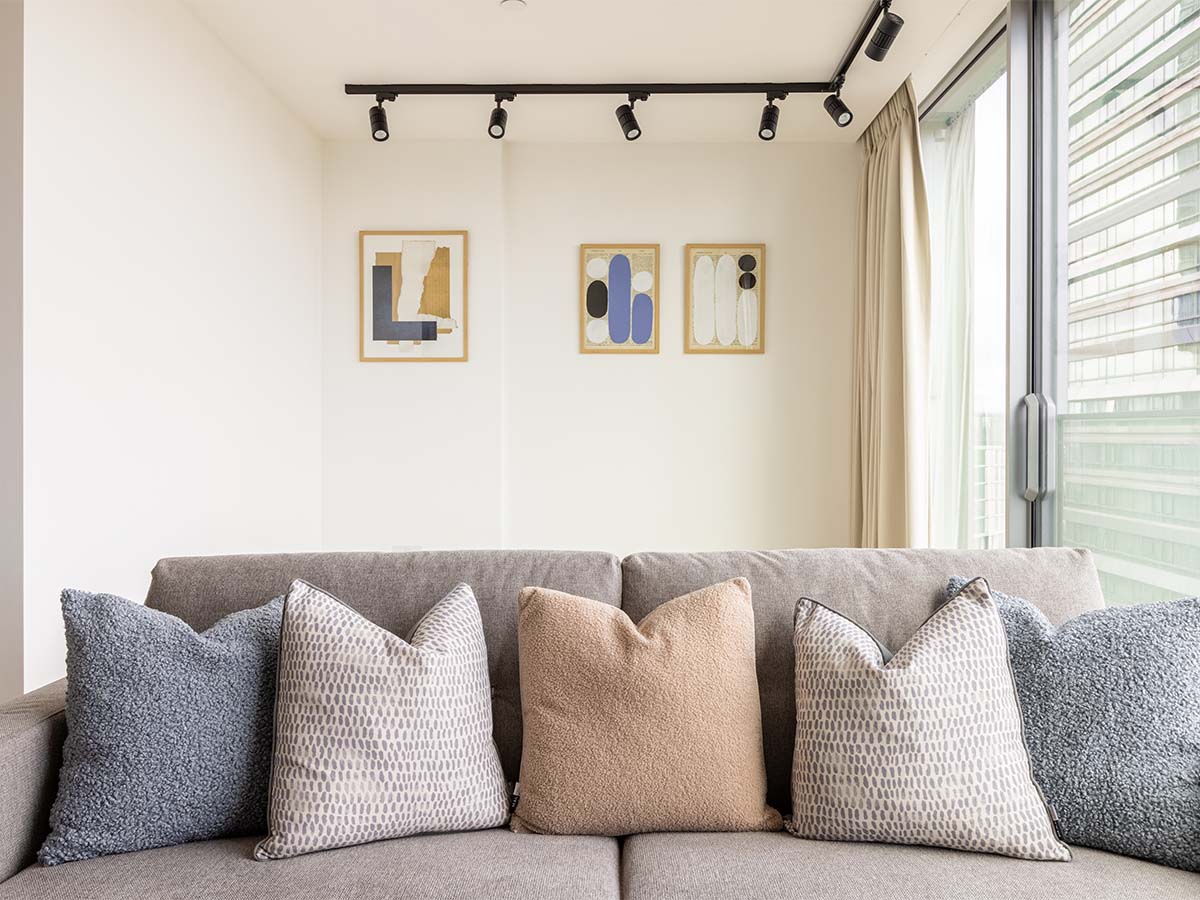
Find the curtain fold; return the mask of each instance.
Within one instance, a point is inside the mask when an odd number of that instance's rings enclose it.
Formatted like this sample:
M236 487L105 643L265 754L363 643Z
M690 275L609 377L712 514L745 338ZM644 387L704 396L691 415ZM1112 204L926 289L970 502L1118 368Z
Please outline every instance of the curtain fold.
M852 524L861 547L897 546L928 547L931 543L928 417L930 321L930 236L917 110L911 81L906 80L859 139L865 155L860 201L858 275L855 301L852 406Z

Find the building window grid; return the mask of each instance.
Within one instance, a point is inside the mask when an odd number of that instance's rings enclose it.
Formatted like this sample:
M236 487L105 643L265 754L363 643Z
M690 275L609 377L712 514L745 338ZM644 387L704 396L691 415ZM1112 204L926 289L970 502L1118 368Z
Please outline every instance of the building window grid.
M1149 0L1132 0L1114 7L1085 31L1073 35L1068 55L1072 63L1094 46L1131 13L1146 5ZM1096 2L1079 2L1071 11L1070 18L1072 25L1094 6Z
M1073 224L1096 213L1114 206L1160 185L1168 179L1182 175L1200 163L1200 139L1192 141L1113 181L1070 202L1068 206L1068 221Z
M1106 471L1145 471L1149 473L1168 473L1181 470L1186 466L1200 465L1200 448L1193 444L1104 443L1105 433L1100 431L1096 440L1086 439L1094 435L1086 426L1087 422L1084 418L1076 430L1079 440L1066 449L1065 465L1097 467Z
M1125 42L1112 54L1081 74L1071 82L1067 97L1072 101L1102 82L1123 66L1150 47L1158 43L1161 38L1191 15L1183 2L1156 18L1130 40ZM1106 18L1122 21L1143 4L1125 4L1115 8ZM1078 58L1079 54L1075 54L1072 58Z
M1126 383L1152 376L1165 376L1184 373L1200 374L1200 343L1191 343L1151 349L1146 349L1079 360L1071 360L1068 365L1068 379L1070 383L1081 387L1091 382Z
M1092 174L1118 158L1135 155L1137 151L1173 131L1179 130L1200 114L1200 87L1185 94L1172 104L1154 113L1152 117L1137 124L1096 150L1085 155L1068 167L1068 179L1073 182Z
M1187 275L1197 271L1197 260L1200 242L1190 242L1131 261L1114 265L1100 272L1079 277L1068 284L1068 304L1073 305L1093 302L1103 299L1105 295L1150 285L1172 276Z
M1105 397L1070 400L1066 411L1072 415L1079 414L1125 414L1200 411L1200 392L1175 393L1157 393L1137 396ZM1188 465L1200 471L1200 444L1198 442L1196 454ZM1158 447L1162 445L1148 445Z
M1068 244L1068 264L1087 262L1089 258L1146 238L1164 234L1170 229L1193 224L1200 219L1200 189L1170 200L1166 203L1145 211L1081 238Z
M1075 320L1068 324L1068 345L1074 347L1101 340L1134 338L1152 334L1164 334L1181 326L1200 326L1200 293L1193 292L1179 296L1155 301L1131 308Z
M1138 489L1083 483L1074 480L1065 486L1065 498L1074 507L1106 512L1149 514L1168 522L1174 521L1188 523L1200 518L1200 495L1186 496L1149 489Z
M1133 562L1152 562L1168 570L1190 575L1200 570L1200 547L1179 542L1129 531L1103 527L1076 521L1067 523L1063 536L1069 544L1083 546Z
M969 546L982 549L1006 546L1006 517L1007 505L1006 456L1003 418L998 416L976 415L975 426L977 431L976 454L974 464L974 479L976 507Z
M1081 119L1068 127L1068 138L1072 142L1082 139L1098 127L1108 124L1128 108L1168 83L1176 80L1197 63L1196 45L1194 41L1179 47L1179 52L1139 79L1134 84L1125 86L1124 90L1116 93L1106 102L1099 105Z
M1127 0L1127 2L1116 5L1084 31L1077 33L1073 32L1068 54L1069 59L1072 63L1093 47L1113 29L1131 15L1149 4L1153 0ZM1073 5L1069 16L1072 30L1081 18L1103 0L1082 0ZM1193 11L1200 5L1200 0L1183 0L1179 5L1184 16Z

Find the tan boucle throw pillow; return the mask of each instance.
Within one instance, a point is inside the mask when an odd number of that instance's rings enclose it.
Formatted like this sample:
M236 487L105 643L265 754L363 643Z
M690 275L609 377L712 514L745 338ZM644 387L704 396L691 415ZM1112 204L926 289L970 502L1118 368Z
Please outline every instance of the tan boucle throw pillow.
M512 822L512 830L556 834L622 835L662 831L748 831L780 829L781 816L767 804L750 585L742 577L667 601L635 625L622 610L593 600L541 588L525 588L519 598L518 630L524 735L519 800Z

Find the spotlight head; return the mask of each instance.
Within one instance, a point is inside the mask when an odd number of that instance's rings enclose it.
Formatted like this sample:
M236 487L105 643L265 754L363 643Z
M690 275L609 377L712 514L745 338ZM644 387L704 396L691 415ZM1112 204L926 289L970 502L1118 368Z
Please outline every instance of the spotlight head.
M904 19L889 10L884 12L873 35L865 48L865 56L877 62L883 61L894 41L900 32L904 24Z
M773 140L776 136L780 109L774 105L776 100L786 99L786 92L773 91L767 93L767 103L764 107L761 115L758 135L761 139L767 141Z
M488 129L488 135L494 139L500 139L504 137L506 128L507 118L507 111L498 105L491 112Z
M501 139L505 136L508 115L506 110L502 108L502 102L515 100L515 94L509 93L501 93L495 95L496 108L491 112L488 128L488 135L494 139Z
M615 113L626 140L631 141L638 139L642 132L633 109L634 104L639 101L644 101L649 98L647 93L630 93L629 102L621 105L616 109Z
M759 130L759 136L761 140L768 141L773 140L776 135L779 116L779 108L769 102L763 109L760 121Z
M378 142L387 141L390 135L386 112L383 106L384 101L396 101L397 94L392 93L377 93L376 98L376 105L370 109L369 115L372 138Z
M631 104L622 104L616 110L616 116L619 123L627 140L636 140L641 134L639 125Z
M389 137L389 130L386 112L381 104L371 107L369 115L370 119L371 133L374 140L380 142L387 141Z
M853 114L843 101L835 94L827 96L823 104L824 108L836 124L840 127L845 127L850 124L853 118Z

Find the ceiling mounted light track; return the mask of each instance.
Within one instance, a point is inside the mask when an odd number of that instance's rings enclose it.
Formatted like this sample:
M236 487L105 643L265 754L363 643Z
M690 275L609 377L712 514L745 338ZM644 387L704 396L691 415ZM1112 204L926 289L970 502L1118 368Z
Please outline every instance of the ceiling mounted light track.
M643 133L633 109L635 103L644 101L654 94L762 94L768 98L759 122L759 138L770 141L776 137L780 111L775 103L794 93L825 94L824 107L838 127L847 127L854 116L840 96L851 64L866 44L865 56L876 61L884 60L905 21L890 11L892 0L872 0L871 6L829 81L809 82L778 82L598 83L456 84L434 83L384 84L345 84L345 94L375 96L377 105L370 109L371 134L376 141L387 141L389 132L383 101L394 101L400 96L458 96L491 95L497 104L489 119L488 134L497 140L505 136L508 114L501 104L522 95L626 95L629 101L617 108L616 114L626 140L636 140Z

